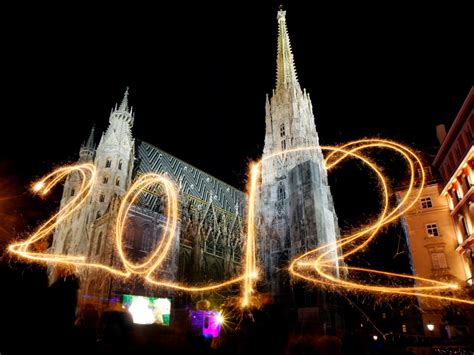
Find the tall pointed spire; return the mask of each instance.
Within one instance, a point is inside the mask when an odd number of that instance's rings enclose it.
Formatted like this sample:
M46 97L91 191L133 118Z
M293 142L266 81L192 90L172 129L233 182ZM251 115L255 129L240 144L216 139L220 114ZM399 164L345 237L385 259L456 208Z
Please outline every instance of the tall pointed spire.
M127 87L121 104L120 103L119 110L122 111L128 111L128 101L129 87Z
M279 29L278 40L277 67L277 90L283 88L287 89L292 88L300 88L298 83L296 71L289 37L286 24L286 11L280 6L277 17Z
M95 127L95 123L92 127L89 137L85 145L86 149L87 148L93 149L94 147L95 142L94 144Z

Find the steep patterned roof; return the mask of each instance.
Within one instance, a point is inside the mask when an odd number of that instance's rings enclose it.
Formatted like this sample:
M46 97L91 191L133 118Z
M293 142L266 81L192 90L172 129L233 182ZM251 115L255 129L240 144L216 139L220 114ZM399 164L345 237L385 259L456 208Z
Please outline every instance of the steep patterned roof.
M214 206L232 214L238 213L241 214L245 205L245 194L239 190L194 167L148 143L143 141L136 140L136 154L137 160L135 164L135 174L138 175L150 172L162 173L166 173L173 178L183 194L188 195L207 204L211 201ZM148 195L146 203L149 206L154 205L153 197Z

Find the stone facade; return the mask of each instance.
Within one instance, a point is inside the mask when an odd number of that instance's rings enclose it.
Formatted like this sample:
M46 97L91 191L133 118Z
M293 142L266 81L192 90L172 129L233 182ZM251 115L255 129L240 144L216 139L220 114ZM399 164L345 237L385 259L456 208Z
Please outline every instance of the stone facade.
M455 251L457 244L454 224L450 216L450 211L447 200L439 195L443 185L431 176L431 168L425 168L427 179L420 198L414 206L402 216L401 221L406 236L414 275L419 277L446 282L453 282L462 286L465 282L465 273L462 257ZM425 298L419 298L418 302L423 322L423 329L426 336L440 336L444 306L447 302ZM407 191L397 191L397 199L400 201ZM430 332L426 326L430 323L434 325L434 330ZM427 284L417 280L415 286L426 286ZM413 203L413 199L406 202Z
M443 180L443 186L440 195L446 198L455 227L458 246L457 250L463 257L465 268L465 278L467 285L473 286L474 260L474 87L471 88L461 108L447 134L443 126L437 126L438 136L441 146L434 160L433 165L439 172Z
M264 288L276 298L288 298L290 290L287 272L288 261L294 257L323 243L335 242L339 235L338 223L328 182L323 155L320 148L311 101L308 93L300 87L297 77L286 24L285 11L280 10L277 17L279 27L277 65L277 82L271 98L266 100L266 130L262 169L262 182L259 193L258 208L259 224L258 228L259 256L264 269ZM300 147L317 147L310 150L277 154L283 151ZM334 272L339 273L337 264Z
M242 192L226 184L148 143L134 139L132 133L134 114L128 103L128 90L121 104L111 111L108 129L103 133L97 148L94 143L94 128L86 142L82 145L79 155L79 162L92 162L97 168L97 180L90 198L78 211L56 229L50 249L52 253L87 256L87 261L120 267L114 242L114 226L121 198L137 176L149 172L166 174L174 180L179 188L180 218L175 244L158 272L160 279L195 283L222 280L237 273L240 269L243 229L242 216L246 202ZM154 248L161 237L165 219L162 212L163 202L155 193L144 193L128 214L124 235L124 252L135 260L143 259ZM100 308L106 305L113 296L118 296L122 293L132 293L146 295L170 295L174 293L167 290L150 288L135 280L112 279L108 273L91 269L79 269L81 303L94 303ZM72 175L65 182L61 204L61 208L78 192L81 181L80 176ZM54 268L51 268L51 279L55 277Z

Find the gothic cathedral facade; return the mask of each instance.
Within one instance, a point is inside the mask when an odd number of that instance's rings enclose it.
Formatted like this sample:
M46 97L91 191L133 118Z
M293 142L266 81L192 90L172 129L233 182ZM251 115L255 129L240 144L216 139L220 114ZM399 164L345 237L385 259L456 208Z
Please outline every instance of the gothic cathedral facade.
M240 272L241 248L244 232L242 215L245 205L245 197L242 192L163 151L148 143L134 139L132 133L134 114L128 103L128 89L121 103L112 110L109 119L109 125L96 147L94 139L94 127L86 142L80 147L79 162L92 162L98 171L92 194L83 206L56 229L50 249L52 253L86 256L88 261L121 268L114 240L114 226L121 199L136 177L147 172L166 174L174 180L179 189L179 226L174 244L168 257L158 271L160 279L195 283L222 280ZM156 194L145 193L131 209L127 218L124 236L124 247L126 254L137 260L142 259L152 251L160 240L166 220L163 213L163 201ZM80 286L79 297L80 304L93 303L100 309L106 307L112 299L120 299L120 295L125 293L172 296L174 292L153 289L142 282L115 280L107 273L93 269L79 269ZM80 176L70 175L64 185L61 208L78 192L81 181ZM55 278L55 273L51 271L51 279Z
M161 278L195 283L222 280L240 272L243 245L246 198L242 192L230 186L144 141L135 140L132 133L134 114L129 106L127 90L122 102L111 111L109 125L96 147L93 128L90 136L80 149L79 162L93 162L98 172L94 192L84 206L55 230L50 252L87 256L88 261L117 266L119 262L114 248L114 224L121 198L137 176L147 172L166 174L176 182L180 195L180 219L175 244L163 267L159 271ZM338 223L329 186L322 152L320 148L310 96L298 82L286 24L285 11L279 10L278 17L277 83L271 98L266 100L266 129L264 150L261 183L257 205L257 241L261 272L260 287L271 294L275 300L288 298L291 288L286 268L290 259L323 243L334 242L339 236ZM160 199L152 194L145 194L130 210L125 235L125 249L139 259L151 251L160 240L165 220ZM80 292L81 301L102 305L113 297L125 293L152 295L156 291L143 284L115 281L107 274L92 270L80 270L81 287ZM61 204L67 203L77 192L81 183L80 176L70 175L65 184ZM296 147L316 147L306 151L279 153Z
M258 204L259 218L259 255L265 276L263 289L271 294L275 299L287 300L294 297L287 270L290 259L324 243L335 242L339 235L338 222L328 181L323 155L320 147L311 100L306 90L302 89L298 81L286 23L286 11L280 9L277 16L279 30L277 56L277 82L271 98L266 98L266 129L262 168L262 179ZM302 147L314 147L314 149L290 151ZM335 265L337 274L340 265Z

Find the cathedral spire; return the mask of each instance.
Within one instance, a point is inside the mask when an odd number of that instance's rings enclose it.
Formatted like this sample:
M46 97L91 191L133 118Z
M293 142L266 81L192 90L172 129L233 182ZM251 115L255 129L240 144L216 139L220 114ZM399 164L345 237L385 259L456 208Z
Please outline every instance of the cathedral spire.
M93 125L90 134L88 138L81 146L79 154L80 161L92 161L94 157L95 151L95 144L94 140L95 130L95 125Z
M125 92L124 95L123 99L119 107L119 110L122 111L128 111L128 101L129 87L127 87Z
M94 149L94 143L95 127L95 123L92 127L90 134L85 144L86 149L87 148Z
M276 84L277 91L281 89L287 89L292 88L296 89L300 88L297 77L291 46L286 23L286 12L281 5L277 15L278 24L279 28L278 41L277 66L277 86Z

